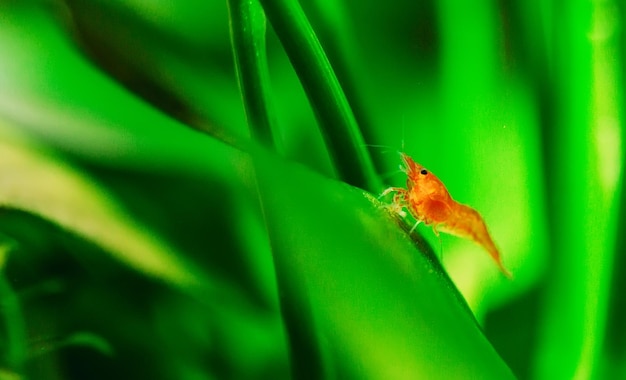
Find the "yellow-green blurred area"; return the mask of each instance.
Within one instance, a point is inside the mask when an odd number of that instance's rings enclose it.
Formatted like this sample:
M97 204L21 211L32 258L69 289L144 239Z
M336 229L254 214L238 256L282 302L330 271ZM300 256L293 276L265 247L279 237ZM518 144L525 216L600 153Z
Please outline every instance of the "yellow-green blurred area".
M285 378L424 379L626 379L626 307L622 269L626 267L626 205L623 201L625 3L612 0L460 2L456 1L226 0L148 1L130 0L12 0L0 2L0 379L280 379ZM387 186L405 186L406 177L399 169L401 150L440 177L454 199L480 211L514 279L506 279L479 245L420 226L412 234L375 199ZM268 117L274 146L259 138L258 111ZM368 173L371 162L378 174L372 181L360 183L345 173ZM310 50L328 58L328 66L302 59ZM250 37L258 44L242 51L236 36ZM352 149L362 153L362 160L352 160ZM347 102L329 90L334 84ZM253 100L260 87L265 101ZM338 121L334 108L349 116Z

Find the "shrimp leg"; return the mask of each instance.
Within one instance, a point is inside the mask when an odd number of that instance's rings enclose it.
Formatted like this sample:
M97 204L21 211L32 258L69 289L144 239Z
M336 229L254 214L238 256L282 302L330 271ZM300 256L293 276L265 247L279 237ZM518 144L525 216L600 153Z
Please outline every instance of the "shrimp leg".
M407 199L408 195L408 191L406 189L398 187L389 187L380 194L379 199L384 197L389 194L394 193L393 200L391 204L386 206L389 210L399 215L403 218L405 218L407 214L403 209L407 207L408 203Z

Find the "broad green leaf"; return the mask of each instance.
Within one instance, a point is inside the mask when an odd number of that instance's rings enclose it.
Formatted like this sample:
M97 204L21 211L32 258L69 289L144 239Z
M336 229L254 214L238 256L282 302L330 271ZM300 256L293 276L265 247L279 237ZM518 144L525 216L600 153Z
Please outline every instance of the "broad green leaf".
M319 376L346 378L511 378L512 374L485 338L472 315L456 295L454 285L414 247L389 216L364 192L341 183L313 175L297 167L268 160L259 154L255 159L263 207L269 231L279 283L280 301L290 335L296 377L310 371Z

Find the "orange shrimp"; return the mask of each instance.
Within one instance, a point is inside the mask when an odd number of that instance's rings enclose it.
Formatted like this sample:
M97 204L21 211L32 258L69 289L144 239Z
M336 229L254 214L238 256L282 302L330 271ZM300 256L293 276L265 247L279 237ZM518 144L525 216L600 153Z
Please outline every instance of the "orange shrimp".
M392 209L404 217L406 213L402 210L406 208L417 221L411 233L421 221L432 227L436 235L440 231L471 240L482 246L490 255L505 276L512 278L511 273L505 268L500 255L487 229L484 221L478 212L470 207L459 203L453 200L443 183L434 175L405 154L401 153L404 164L403 170L407 175L407 188L390 187L383 192L381 196L394 192Z

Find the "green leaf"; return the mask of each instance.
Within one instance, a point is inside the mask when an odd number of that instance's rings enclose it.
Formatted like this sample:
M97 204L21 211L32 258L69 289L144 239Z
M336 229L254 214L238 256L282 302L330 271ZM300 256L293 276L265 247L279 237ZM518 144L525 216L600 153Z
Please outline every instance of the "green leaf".
M449 279L418 251L397 225L367 193L338 182L323 178L291 165L285 164L260 154L255 157L263 207L269 230L281 295L282 308L291 340L294 376L299 377L309 373L321 377L358 378L512 378L511 372L492 348L464 303L460 302Z

